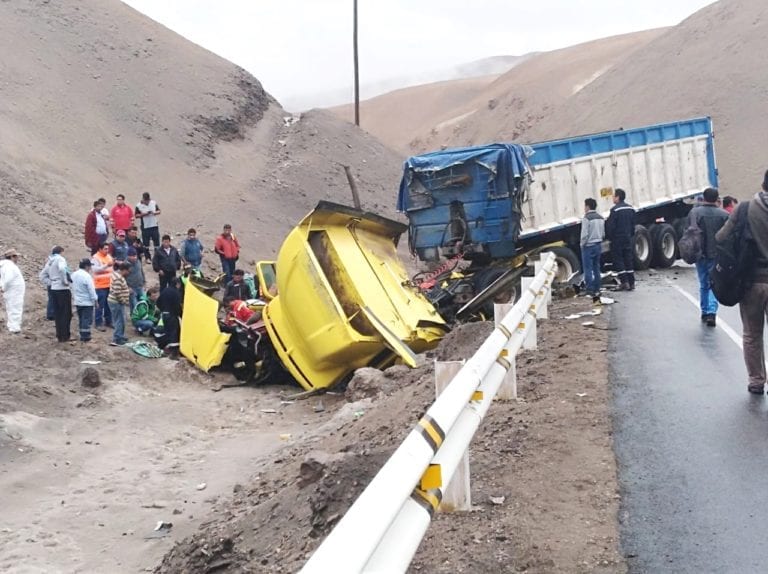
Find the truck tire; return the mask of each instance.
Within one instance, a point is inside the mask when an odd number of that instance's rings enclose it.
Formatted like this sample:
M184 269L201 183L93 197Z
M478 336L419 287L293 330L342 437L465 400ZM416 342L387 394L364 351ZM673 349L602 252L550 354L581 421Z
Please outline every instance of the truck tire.
M635 270L646 270L650 267L653 257L653 244L648 229L641 225L636 225L634 239L634 264Z
M479 307L479 311L483 314L486 319L493 318L494 310L494 303L506 303L510 302L514 303L518 301L520 297L520 279L518 278L511 282ZM479 294L494 283L498 279L509 270L502 268L489 268L482 271L478 272L474 278L475 293Z
M672 266L677 257L677 246L676 235L674 227L667 223L661 223L653 226L650 232L653 248L653 266L657 268L668 268Z
M557 272L553 282L565 282L575 273L581 272L581 264L579 259L571 248L562 246L546 249L546 251L550 251L556 255Z

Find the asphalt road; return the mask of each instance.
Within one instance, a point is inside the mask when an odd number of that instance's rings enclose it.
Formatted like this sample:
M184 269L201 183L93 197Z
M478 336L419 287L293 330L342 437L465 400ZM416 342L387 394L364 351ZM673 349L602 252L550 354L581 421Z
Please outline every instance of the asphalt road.
M674 268L640 275L636 292L616 294L617 303L612 309L613 332L610 353L613 388L614 437L622 496L621 522L622 550L628 561L630 573L768 573L768 399L747 394L746 375L739 346L741 330L738 308L721 308L717 329L702 326L697 306L698 290L694 269Z

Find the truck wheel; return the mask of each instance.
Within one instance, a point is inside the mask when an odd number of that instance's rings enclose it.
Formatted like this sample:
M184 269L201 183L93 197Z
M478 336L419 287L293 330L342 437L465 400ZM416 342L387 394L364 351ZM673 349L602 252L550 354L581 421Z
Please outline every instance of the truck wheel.
M667 223L655 224L651 230L651 236L653 248L653 266L657 268L667 268L672 266L676 259L676 234L673 226Z
M549 251L555 254L556 258L557 270L554 282L565 282L575 273L581 272L581 265L579 260L574 251L567 247L560 246L544 250Z
M636 270L645 270L650 267L653 256L653 246L649 232L643 225L636 225L634 239L634 266Z
M520 297L520 279L518 278L506 285L481 305L478 309L486 319L493 318L494 310L494 303L506 303L510 302L514 303L518 301ZM490 268L482 271L478 272L474 280L475 292L477 295L492 285L498 279L508 271L502 268Z

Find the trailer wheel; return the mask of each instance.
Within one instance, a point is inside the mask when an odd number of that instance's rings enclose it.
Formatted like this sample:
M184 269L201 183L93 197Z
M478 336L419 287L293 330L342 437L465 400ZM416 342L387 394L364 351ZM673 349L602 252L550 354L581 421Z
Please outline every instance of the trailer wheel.
M483 314L486 319L493 318L494 308L494 303L516 303L520 297L520 279L518 278L505 286L479 307L479 311ZM499 268L489 268L482 271L478 272L474 279L475 294L480 293L492 285L498 279L507 272L507 269Z
M667 268L672 266L676 259L676 235L674 227L667 223L661 223L653 226L651 230L651 236L653 248L653 266L659 268Z
M554 282L566 282L573 274L581 272L581 264L574 251L567 247L561 246L545 250L550 251L555 254L557 269Z
M636 270L645 270L650 267L653 256L653 246L649 232L643 225L636 225L634 239L634 266Z

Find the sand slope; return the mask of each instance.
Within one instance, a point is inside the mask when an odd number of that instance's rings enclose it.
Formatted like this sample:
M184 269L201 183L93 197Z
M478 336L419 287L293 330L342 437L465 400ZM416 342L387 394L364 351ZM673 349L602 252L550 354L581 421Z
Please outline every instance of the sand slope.
M321 198L349 203L346 180L339 163L350 164L357 173L366 172L360 183L363 204L372 208L372 196L391 214L402 159L367 135L322 112L312 113L288 128L284 124L285 113L254 78L236 66L191 43L116 0L67 0L59 2L0 2L0 129L3 152L0 156L0 189L4 200L0 209L0 225L4 230L0 248L18 247L31 255L30 266L37 266L52 243L61 242L78 249L69 252L71 258L81 256L83 220L94 198L105 196L112 205L116 193L124 193L133 204L144 190L152 193L163 209L161 231L183 232L191 225L197 226L209 247L223 222L230 221L244 244L247 259L271 256L290 227Z
M768 44L768 4L759 0L723 0L703 9L628 57L527 132L525 138L536 139L668 121L707 114L713 118L716 132L716 146L723 193L745 197L757 190L768 163L764 150L768 144L768 121L765 104L768 96L768 63L764 57Z

